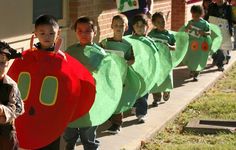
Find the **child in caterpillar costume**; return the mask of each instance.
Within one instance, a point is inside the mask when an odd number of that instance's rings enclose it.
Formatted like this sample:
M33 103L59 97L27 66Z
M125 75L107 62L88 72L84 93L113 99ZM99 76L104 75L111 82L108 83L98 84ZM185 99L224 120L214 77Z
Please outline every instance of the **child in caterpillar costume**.
M185 31L189 33L190 38L189 49L185 57L183 62L187 65L189 70L190 70L190 77L192 77L194 81L198 81L197 76L198 78L199 73L205 68L210 51L212 43L211 37L209 36L211 32L210 31L210 27L209 23L201 18L203 11L201 7L202 6L196 5L191 6L192 20L190 20L185 28Z
M122 57L126 60L128 65L132 65L134 61L134 59L132 47L130 43L129 43L124 39L122 38L126 30L127 32L128 26L128 20L125 15L120 14L118 15L117 15L112 18L112 22L111 27L113 31L113 37L102 40L100 44L104 49L111 50L114 52L119 51L117 52L122 52L123 56ZM117 134L120 129L122 124L123 112L121 112L119 113L113 114L111 118L108 120L110 120L112 125L107 129L108 132L112 134ZM121 99L124 99L127 103L131 101L131 100L125 98L125 91L124 91ZM120 105L123 105L122 101L121 103L120 101ZM133 87L132 89L129 90L133 90ZM128 85L123 85L126 86Z
M123 66L125 63L118 56L106 53L104 49L94 43L93 39L96 34L96 25L94 21L87 17L81 17L76 20L74 25L74 29L79 43L74 44L67 49L66 53L67 53L82 63L92 73L94 78L96 82L96 92L94 104L88 113L82 117L70 123L68 127L65 132L64 138L67 142L66 149L74 149L77 140L79 136L83 145L85 150L98 150L99 143L96 139L96 132L97 126L107 121L114 112L119 102L122 93L123 75L125 71Z
M152 24L156 27L150 31L148 35L156 42L158 42L163 43L167 45L169 49L168 50L170 54L171 52L169 51L174 50L175 50L175 43L176 41L174 35L165 29L165 18L162 12L157 12L153 14L152 19ZM172 88L173 90L173 72L171 71L170 73L163 83L156 89L155 88L155 93L151 93L153 94L153 98L154 100L152 104L154 107L158 106L158 102L160 102L162 97L162 91L163 93L163 100L165 101L169 100L170 96L170 92ZM172 61L168 62L172 64Z

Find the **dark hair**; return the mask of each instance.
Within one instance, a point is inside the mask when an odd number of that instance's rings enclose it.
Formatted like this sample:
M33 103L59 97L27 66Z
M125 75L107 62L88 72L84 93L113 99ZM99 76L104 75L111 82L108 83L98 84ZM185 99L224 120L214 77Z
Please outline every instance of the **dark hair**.
M35 28L36 28L40 25L50 25L54 27L59 28L59 26L57 22L56 18L52 17L54 16L48 15L41 15L36 19L35 24Z
M85 23L90 25L93 31L96 32L97 30L97 26L96 22L92 19L86 16L81 16L83 17L80 17L77 19L72 27L72 30L73 28L75 32L76 31L77 25L81 23Z
M142 14L139 14L135 16L134 17L132 21L132 26L136 24L137 22L141 21L144 23L142 24L148 25L148 19L146 15Z
M152 20L151 18L152 22L153 24L155 22L157 18L161 18L165 20L164 14L161 12L155 12L152 16Z
M5 42L0 41L0 53L5 53L8 59L8 60L16 58L21 57L21 53L17 53L17 51L9 46L9 44Z
M190 11L192 12L190 13L196 13L202 15L203 14L203 10L201 6L199 5L194 5L192 6Z
M122 14L119 14L117 15L112 18L112 24L114 20L122 20L124 23L128 25L128 20L126 16Z

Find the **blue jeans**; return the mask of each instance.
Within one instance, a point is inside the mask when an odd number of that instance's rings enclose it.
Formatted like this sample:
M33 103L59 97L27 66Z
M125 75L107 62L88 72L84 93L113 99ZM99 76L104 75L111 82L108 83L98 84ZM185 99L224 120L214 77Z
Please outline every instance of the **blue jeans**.
M134 103L134 107L136 107L136 115L137 117L143 115L141 116L145 116L147 113L148 105L147 101L148 97L148 94L145 95L137 100L135 104Z
M78 128L66 128L63 139L64 138L66 142L66 150L74 150L75 148L76 142L79 137L80 137L82 145L83 145L84 149L85 150L97 150L99 145L99 141L96 140L96 132L97 126L92 126L94 127Z

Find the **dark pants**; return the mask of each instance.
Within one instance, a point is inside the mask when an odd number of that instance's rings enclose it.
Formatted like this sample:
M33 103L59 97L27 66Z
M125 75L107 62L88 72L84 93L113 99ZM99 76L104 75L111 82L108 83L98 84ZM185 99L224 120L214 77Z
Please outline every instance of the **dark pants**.
M84 149L85 150L97 150L99 145L99 141L96 140L96 132L97 126L92 126L94 127L78 128L66 128L65 135L64 133L64 138L66 142L66 150L74 150L75 148L76 142L79 137L80 137L82 145L83 145Z
M145 116L147 113L148 105L147 101L148 97L148 94L145 95L137 100L134 106L135 108L136 106L136 114L137 118L139 116Z
M18 142L16 135L17 134L13 131L14 132L9 133L11 134L5 135L0 134L0 150L18 150L19 147Z
M222 50L218 50L217 52L212 55L213 60L213 64L215 64L218 68L222 68L224 66L224 62L226 58L226 57L223 52Z
M113 114L111 118L108 120L110 120L112 124L117 124L115 125L121 126L122 125L123 113L118 113L120 114Z
M57 139L48 145L42 148L38 149L39 150L60 150L60 137L57 138Z

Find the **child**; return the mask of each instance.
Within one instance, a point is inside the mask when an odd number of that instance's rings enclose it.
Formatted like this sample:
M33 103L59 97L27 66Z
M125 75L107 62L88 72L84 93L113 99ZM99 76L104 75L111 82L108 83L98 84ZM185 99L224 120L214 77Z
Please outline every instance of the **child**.
M175 50L175 40L174 35L169 32L165 29L165 19L163 13L159 12L157 12L153 14L152 19L152 23L155 27L156 28L152 29L148 35L157 42L163 42L168 46L170 50ZM158 102L160 102L162 97L162 91L163 93L163 100L165 101L169 100L170 96L170 90L173 89L173 75L172 70L171 72L164 82L160 85L157 91L160 91L156 93L153 93L153 98L154 100L152 104L154 107L158 106Z
M204 43L199 43L195 41L199 41L201 39L206 38L207 35L210 35L209 23L201 18L203 11L201 7L202 6L196 5L191 6L192 20L190 20L185 28L185 31L190 33L190 41L193 43L190 43L188 52L185 58L184 62L188 67L190 71L190 77L193 77L193 81L198 81L198 79L197 78L201 70L203 70L206 65L209 52L209 50L204 51L200 48L203 48L197 45L200 44L202 45Z
M35 22L35 29L34 33L36 37L39 41L35 46L38 50L52 52L54 52L54 48L55 44L56 41L59 36L60 32L59 26L56 20L53 16L47 15L42 15L37 18ZM46 146L39 149L40 150L52 149L59 150L60 144L60 137L58 137L55 141Z
M8 44L4 42L0 42L0 149L3 150L16 150L19 148L18 145L18 141L16 135L15 127L14 123L16 118L24 112L24 108L22 98L21 100L20 92L18 88L16 83L7 75L6 75L8 64L9 66L9 60L20 56L15 50L11 48Z
M146 15L140 14L141 15L137 15L134 17L132 22L133 36L138 36L145 37L147 33L148 29L148 20ZM147 101L148 97L148 93L145 93L147 94L137 100L134 106L135 108L135 112L136 116L138 119L138 123L144 123L145 121L145 117L147 113L148 106Z
M126 40L122 38L125 32L128 28L128 21L125 15L120 14L113 17L111 27L113 30L113 37L102 40L101 45L104 49L114 50L118 51L122 51L124 53L124 57L127 62L129 65L133 64L134 60L134 58L131 44L126 41ZM123 113L118 113L120 114L114 114L110 119L110 120L112 124L107 131L112 134L117 134L122 124Z
M216 2L209 6L208 13L206 16L206 19L211 23L216 23L211 21L210 15L211 16L223 19L225 19L228 23L227 27L222 28L221 32L222 31L228 30L227 35L228 39L224 39L224 35L223 38L222 47L215 53L212 55L213 61L213 65L215 65L217 66L219 71L223 71L224 69L224 65L227 64L230 58L229 51L232 49L231 42L228 41L231 40L230 37L232 34L232 15L231 6L227 4L228 3L224 0L216 0L214 1ZM227 43L226 46L223 47L224 44ZM219 26L221 24L220 22ZM222 33L223 35L223 32Z
M97 27L94 21L87 17L81 17L76 20L76 21L73 27L76 33L77 38L79 42L78 44L73 44L75 45L70 46L66 52L73 57L77 59L91 72L95 71L103 58L104 58L105 54L105 52L100 50L102 49L94 43L93 42L94 37L96 34ZM99 141L96 140L96 134L97 126L91 126L93 127L76 128L72 128L68 127L65 132L64 138L67 143L66 146L66 150L73 150L75 146L77 139L80 137L82 143L85 150L97 150L99 145ZM88 45L89 45L93 47L96 52L96 55L89 57L85 56L84 48Z

